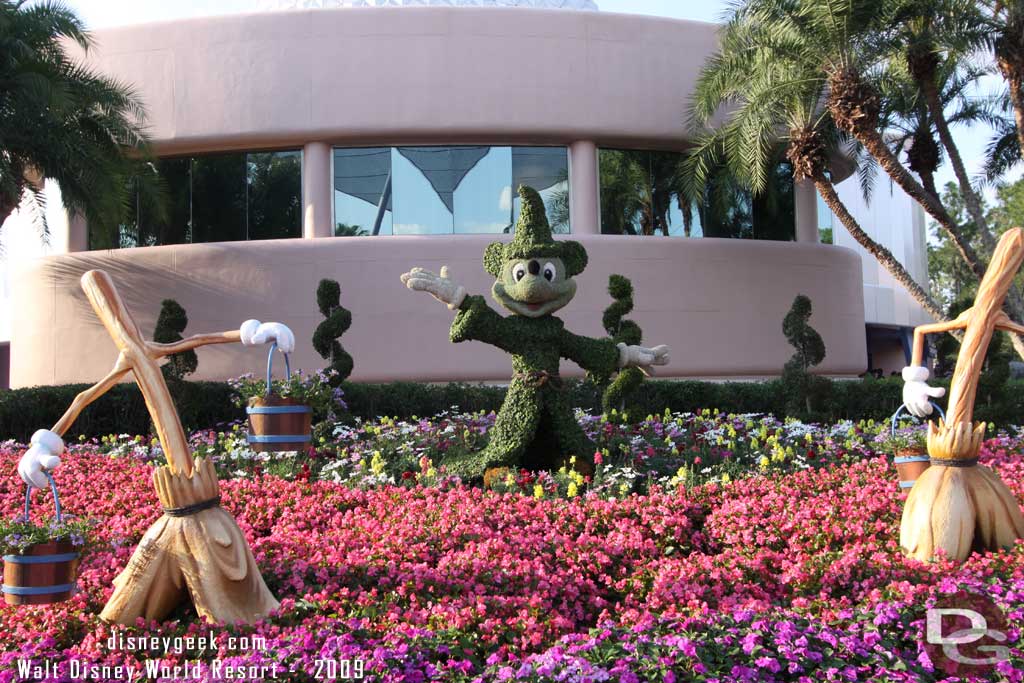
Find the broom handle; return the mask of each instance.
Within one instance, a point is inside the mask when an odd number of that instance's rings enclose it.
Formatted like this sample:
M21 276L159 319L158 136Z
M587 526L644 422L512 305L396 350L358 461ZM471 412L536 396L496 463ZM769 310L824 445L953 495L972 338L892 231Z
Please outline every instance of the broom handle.
M138 326L128 311L109 276L104 271L94 270L82 275L81 284L92 306L120 352L114 367L100 382L76 396L71 405L52 430L62 436L86 406L111 388L129 373L133 373L145 400L172 473L190 475L194 467L186 436L157 360L168 355L210 344L228 343L240 341L240 334L237 330L218 333L197 335L169 344L159 344L145 341Z
M1001 309L1008 292L1024 258L1024 230L1015 227L1001 236L985 274L980 283L974 306L970 309L966 324L965 331L951 383L947 413L949 417L947 424L968 423L972 421L978 382L990 341L997 326L1004 328L1009 321Z

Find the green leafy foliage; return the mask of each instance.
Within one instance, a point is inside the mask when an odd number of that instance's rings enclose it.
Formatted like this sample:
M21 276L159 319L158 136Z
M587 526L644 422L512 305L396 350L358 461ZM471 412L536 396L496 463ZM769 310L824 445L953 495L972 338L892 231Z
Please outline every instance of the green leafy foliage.
M810 298L799 294L794 300L790 310L783 320L782 329L787 341L797 350L783 368L782 382L788 396L787 413L792 414L800 411L801 405L808 415L814 413L814 407L820 403L826 392L826 380L814 376L809 372L811 368L821 363L825 356L825 347L821 336L808 323L812 313L812 304Z
M507 393L502 386L400 382L382 384L345 382L342 387L348 411L341 419L374 419L384 416L407 419L451 412L498 411ZM631 413L637 416L664 412L699 412L709 406L728 413L762 413L806 419L804 406L791 414L786 410L788 396L781 380L762 382L717 382L662 380L646 380L633 395ZM902 403L902 379L897 378L832 381L821 377L825 391L816 412L827 422L849 419L887 420ZM91 385L73 384L0 391L0 434L26 443L38 426L54 424L76 395ZM95 437L112 434L148 435L151 429L150 418L138 388L128 383L117 385L83 411L68 434ZM243 420L246 414L235 402L235 393L227 382L184 382L176 404L186 430L197 430ZM976 419L1005 427L1018 423L1024 411L1024 380L1008 380L999 400L978 403ZM588 381L564 380L564 389L570 406L592 413L601 413L602 388ZM948 379L936 379L930 384L948 387Z
M487 448L453 464L453 471L470 478L482 475L488 467L525 467L535 469L557 469L575 455L581 468L593 452L593 445L573 418L573 407L559 375L560 357L568 358L585 368L608 376L616 369L619 349L609 340L595 340L569 333L559 318L549 315L536 318L514 315L504 317L489 307L482 296L468 296L463 302L449 332L452 342L474 340L491 344L511 353L514 374Z
M173 343L183 339L182 335L188 324L188 318L185 310L177 301L170 299L164 299L162 304L153 335L153 340L158 343ZM168 356L167 361L161 369L166 379L180 381L187 375L196 372L198 365L198 358L195 350L188 350Z
M338 340L351 326L352 319L351 312L340 305L340 285L335 280L321 279L316 293L318 309L326 319L317 326L312 339L313 347L322 358L330 360L330 367L334 372L332 381L335 387L351 375L354 363L352 357L343 348Z
M48 519L41 523L28 519L23 514L13 519L0 518L0 554L23 554L32 546L45 543L67 541L71 543L76 549L80 549L86 545L91 531L96 525L92 520L64 514L59 521L55 518Z
M145 112L136 93L121 83L96 72L68 54L69 45L84 50L94 44L81 19L67 5L57 2L28 3L0 0L0 80L3 84L3 104L0 108L0 132L4 153L0 155L0 224L26 195L36 199L38 221L45 236L46 229L38 176L58 181L64 206L83 215L93 227L116 225L124 221L129 208L127 199L132 179L138 177L148 155L148 143L144 132Z
M631 281L622 275L612 274L609 278L608 292L614 301L603 311L602 322L604 328L616 344L639 345L642 340L642 331L634 321L622 319L633 310L633 289ZM626 368L618 371L610 382L605 378L594 377L601 383L608 383L602 395L602 407L606 413L615 409L624 410L630 398L643 381L645 375L637 368Z

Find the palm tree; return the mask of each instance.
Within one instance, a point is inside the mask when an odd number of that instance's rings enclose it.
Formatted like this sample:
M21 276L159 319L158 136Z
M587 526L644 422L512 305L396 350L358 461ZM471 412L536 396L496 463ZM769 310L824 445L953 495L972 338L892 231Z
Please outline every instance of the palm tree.
M881 117L885 127L890 148L895 156L905 149L908 168L917 174L926 190L941 201L934 177L945 156L936 139L939 135L938 126L917 82L900 63L894 62L879 79L880 97L883 109ZM969 125L980 122L996 128L1005 122L998 112L999 100L973 97L970 89L988 70L975 65L964 65L947 62L938 73L940 108L944 115L944 126Z
M987 11L989 17L985 27L990 30L997 66L1008 83L1010 100L1013 106L1017 139L1022 155L1024 155L1024 0L984 0L980 3Z
M958 70L966 76L965 85L977 80L985 71L963 63L985 43L987 34L983 15L975 0L899 0L897 13L893 18L893 28L888 34L887 48L890 64L898 64L902 61L908 74L916 86L956 176L968 213L973 220L987 252L993 250L996 242L988 227L981 205L981 198L972 186L958 148L953 139L946 113L948 101L943 98L943 87Z
M846 11L848 24L867 23L862 5L834 0L801 3L796 0L751 0L737 8L721 33L721 49L706 62L699 77L690 110L691 125L700 132L686 164L690 194L696 194L724 168L728 175L747 185L756 194L764 193L781 152L791 164L795 180L809 179L843 226L931 315L943 321L944 311L886 248L870 238L840 200L831 179L830 160L851 144L850 136L836 126L830 101L833 72L848 66L847 47L836 45L839 39L821 25L837 20L834 15ZM725 122L713 130L704 129L725 105L731 108ZM822 46L831 40L835 51Z
M61 40L70 41L87 51L92 41L80 19L64 4L48 0L31 4L24 0L0 0L0 226L28 195L40 203L41 180L48 177L58 182L65 206L98 227L122 224L130 207L130 189L138 173L139 158L147 153L147 140L142 127L144 110L134 91L124 85L100 75L70 59Z

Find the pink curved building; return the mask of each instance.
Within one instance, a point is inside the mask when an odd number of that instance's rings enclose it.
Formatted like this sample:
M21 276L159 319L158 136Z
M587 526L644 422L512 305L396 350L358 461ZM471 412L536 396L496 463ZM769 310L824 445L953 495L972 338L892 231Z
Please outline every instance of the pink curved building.
M96 380L114 362L114 348L76 285L82 271L99 267L111 273L145 332L151 332L162 298L174 298L188 310L190 332L232 329L247 317L287 322L301 339L292 367L323 367L308 341L320 319L314 292L321 277L337 279L354 322L342 341L355 360L354 380L505 380L510 372L507 355L479 343L451 345L446 334L452 313L428 297L406 291L398 275L415 265L436 269L445 264L472 293L488 293L491 282L480 261L486 244L503 235L516 216L515 186L523 182L541 189L554 228L585 244L591 259L574 300L561 314L570 330L600 337L608 274L620 272L633 280L644 341L671 345L673 362L660 373L668 377L757 377L777 374L792 351L781 333L781 321L796 294L809 294L815 306L812 322L828 346L822 372L853 376L868 368L866 323L892 329L887 354L899 354L899 330L922 321L919 309L903 304L877 316L880 285L876 266L851 249L820 243L817 201L812 188L780 186L781 205L740 198L727 216L711 215L711 201L685 203L665 181L665 170L686 144L685 109L697 72L716 44L715 25L618 14L533 8L424 6L307 9L177 21L102 30L87 62L137 88L149 111L149 124L170 196L168 215L156 215L140 196L135 224L111 229L71 221L58 254L10 265L10 385L20 386ZM264 351L214 347L201 351L198 378L222 378L260 369ZM924 239L906 254L919 263ZM581 374L566 361L565 374Z

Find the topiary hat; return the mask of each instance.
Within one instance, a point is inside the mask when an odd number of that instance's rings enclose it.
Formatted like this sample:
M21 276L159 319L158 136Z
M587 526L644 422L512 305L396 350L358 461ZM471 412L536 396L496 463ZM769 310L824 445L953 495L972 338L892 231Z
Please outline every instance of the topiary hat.
M550 257L562 259L565 265L567 277L575 276L585 269L587 262L587 254L582 245L574 241L557 241L553 239L542 198L536 190L527 186L519 186L518 191L522 204L513 239L508 243L498 242L490 244L485 251L484 260L485 269L495 277L500 277L503 264L510 260Z

